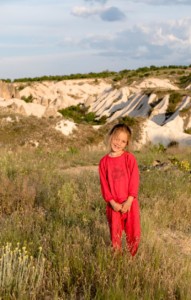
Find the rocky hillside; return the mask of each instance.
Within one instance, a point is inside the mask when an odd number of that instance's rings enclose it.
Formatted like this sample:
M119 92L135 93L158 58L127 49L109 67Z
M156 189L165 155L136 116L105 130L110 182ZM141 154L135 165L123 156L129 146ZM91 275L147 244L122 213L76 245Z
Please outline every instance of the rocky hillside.
M130 83L124 80L115 81L110 79L86 79L36 82L30 82L0 83L0 110L7 108L10 112L26 116L35 116L39 118L45 117L58 118L55 128L67 136L75 128L75 120L66 120L61 113L71 106L82 107L86 113L92 113L97 121L105 119L107 123L116 122L119 120L135 121L140 123L140 130L137 142L137 147L148 143L168 145L175 143L186 145L191 145L191 89L190 84L184 87L180 87L174 79L154 77L149 76L148 78L137 79Z

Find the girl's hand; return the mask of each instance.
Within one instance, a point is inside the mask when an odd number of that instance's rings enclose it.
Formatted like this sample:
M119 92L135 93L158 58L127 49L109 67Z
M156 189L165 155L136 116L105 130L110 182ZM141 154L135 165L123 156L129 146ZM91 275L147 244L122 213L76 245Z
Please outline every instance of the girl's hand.
M118 212L121 211L122 207L122 204L118 203L113 200L111 200L110 203L114 211Z
M130 211L133 200L133 197L130 197L126 200L128 201L125 201L122 205L121 212L124 213L129 212Z

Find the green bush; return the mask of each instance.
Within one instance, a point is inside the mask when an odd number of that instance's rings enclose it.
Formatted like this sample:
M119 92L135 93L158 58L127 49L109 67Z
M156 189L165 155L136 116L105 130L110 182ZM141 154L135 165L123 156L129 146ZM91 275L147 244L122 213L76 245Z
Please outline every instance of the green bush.
M120 123L124 123L129 126L132 127L138 123L137 119L133 117L127 116L120 118L119 121Z
M184 132L188 134L191 134L191 128L187 128L187 130L186 128Z
M170 94L169 100L169 104L166 112L169 114L173 114L175 112L178 102L179 104L182 99L182 95L181 94L177 92L174 92Z
M33 100L33 96L30 94L28 97L24 96L21 97L21 99L25 101L27 103L31 103Z
M86 123L94 125L100 124L104 124L106 122L106 118L103 117L99 119L96 116L94 112L88 112L88 108L87 108L83 105L79 104L76 106L70 106L64 109L59 110L59 111L65 118L69 118L73 119L74 122L79 123Z

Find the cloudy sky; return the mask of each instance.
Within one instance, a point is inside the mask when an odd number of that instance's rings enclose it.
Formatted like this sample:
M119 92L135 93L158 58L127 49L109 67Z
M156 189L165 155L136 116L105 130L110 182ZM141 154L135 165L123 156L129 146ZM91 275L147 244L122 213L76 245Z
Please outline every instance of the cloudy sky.
M10 78L33 77L47 75L65 75L77 73L97 72L105 70L118 71L125 69L135 69L140 67L154 65L158 66L171 64L180 65L191 65L191 0L0 0L0 78Z

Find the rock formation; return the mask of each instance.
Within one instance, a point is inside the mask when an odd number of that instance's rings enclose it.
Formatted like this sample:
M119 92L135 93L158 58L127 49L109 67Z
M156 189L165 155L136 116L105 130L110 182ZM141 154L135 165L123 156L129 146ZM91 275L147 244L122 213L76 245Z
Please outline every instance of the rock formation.
M6 107L15 112L26 116L33 115L39 118L44 117L54 117L61 116L58 111L69 106L74 105L83 104L89 111L95 113L98 119L104 116L107 117L107 122L111 122L124 117L129 117L131 118L140 117L145 120L142 131L141 145L148 142L155 143L160 143L166 146L171 142L175 142L187 145L191 145L191 135L186 133L191 127L191 99L189 95L185 96L187 90L174 107L174 111L169 113L168 110L170 103L170 93L179 91L179 88L167 79L148 78L138 82L134 82L130 85L116 85L112 82L102 79L97 80L91 79L72 80L37 82L33 82L29 84L23 83L16 83L12 84L0 82L0 107ZM57 129L65 132L61 128L66 126L59 122ZM31 103L26 102L30 98Z

